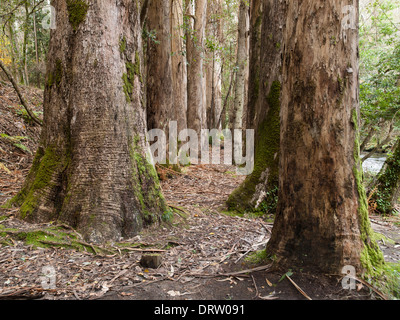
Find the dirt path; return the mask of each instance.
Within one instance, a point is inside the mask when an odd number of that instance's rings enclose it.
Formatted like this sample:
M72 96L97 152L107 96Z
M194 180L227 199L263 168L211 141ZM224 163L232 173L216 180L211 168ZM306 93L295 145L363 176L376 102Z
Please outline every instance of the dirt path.
M253 300L268 299L298 300L306 299L287 278L281 281L281 276L290 270L275 271L263 270L248 273L241 271L257 267L261 264L252 264L246 259L255 251L264 249L273 225L259 218L242 218L230 216L220 213L227 195L244 179L234 175L234 168L191 166L184 172L162 182L162 186L168 202L177 208L172 223L159 228L149 229L127 242L135 243L138 249L122 255L96 256L90 253L72 251L58 248L39 249L15 240L14 246L0 248L0 298L13 296L46 299L74 299L151 300ZM377 297L366 287L358 292L341 289L340 276L313 275L296 273L290 278L313 299L372 299ZM162 252L162 265L156 269L143 268L140 264L140 259L144 251L151 251L153 247ZM56 285L54 290L42 291L43 270L50 267L56 274ZM374 226L381 234L399 236L399 230L392 224L384 222L375 217ZM388 260L395 261L399 259L396 241L389 244L383 239L382 245ZM5 227L26 228L23 222L11 218L0 223ZM2 215L7 214L3 209Z
M96 255L92 253L55 248L37 248L16 239L11 240L13 245L0 247L0 299L22 298L29 299L63 299L172 300L198 299L203 300L245 300L276 299L291 300L306 299L288 278L279 281L288 270L271 271L266 269L250 272L240 272L255 267L260 267L260 263L250 263L247 258L251 256L257 258L252 252L264 249L272 228L272 223L259 218L240 218L223 214L227 197L245 178L236 175L234 166L199 166L186 167L181 174L160 171L164 195L174 211L172 222L160 228L147 229L133 239L126 239L130 244L123 254ZM0 140L0 193L0 206L19 191L34 158L31 150L35 150L40 128L29 126L19 113L18 104L10 88L0 86L0 133L7 136L22 137L21 141ZM359 292L343 290L339 276L295 273L290 278L313 299L373 299L378 296L364 285ZM372 217L374 230L386 236L381 238L380 243L387 261L399 263L399 249L400 235L397 218L386 222L380 217ZM15 210L0 209L0 228L24 229L48 227L28 225L14 218ZM139 263L143 252L161 252L163 264L157 269L143 268ZM55 279L54 287L44 291L42 280L50 282ZM42 278L50 270L55 277ZM16 146L18 142L27 147Z

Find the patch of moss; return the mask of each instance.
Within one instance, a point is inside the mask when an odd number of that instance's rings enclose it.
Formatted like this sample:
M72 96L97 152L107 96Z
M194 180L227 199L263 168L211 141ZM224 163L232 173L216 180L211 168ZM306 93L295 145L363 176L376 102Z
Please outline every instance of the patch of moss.
M248 263L256 265L260 265L266 262L269 258L269 257L266 250L259 250L261 251L256 251L250 254L246 257L244 261Z
M10 206L15 205L20 206L20 218L24 219L32 216L32 215L38 207L38 202L43 196L43 190L55 186L56 180L56 174L64 169L68 165L68 160L61 156L54 146L50 146L43 150L43 148L39 148L34 159L32 167L23 188L8 204Z
M74 30L76 31L81 23L86 19L86 16L88 11L89 5L85 2L87 1L79 0L67 0L67 8L69 16L69 21Z
M127 102L131 102L132 92L133 94L133 88L135 77L136 76L138 77L140 82L143 82L142 75L141 76L140 58L138 52L136 52L135 57L135 62L133 63L129 62L126 62L126 68L127 72L123 74L122 78L123 82L123 88L126 98Z
M159 181L157 172L154 166L140 152L138 144L138 137L136 137L130 149L130 156L133 170L132 179L133 190L137 199L138 199L143 219L146 224L151 224L160 221L160 217L157 212L164 213L168 211Z
M119 49L121 53L125 53L127 46L127 41L125 37L125 36L120 40Z

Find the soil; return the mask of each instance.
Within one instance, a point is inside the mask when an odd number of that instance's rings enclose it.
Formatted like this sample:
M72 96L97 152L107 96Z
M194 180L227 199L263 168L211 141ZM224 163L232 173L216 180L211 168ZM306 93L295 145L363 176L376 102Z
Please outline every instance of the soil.
M173 212L170 222L145 230L133 239L124 239L124 243L129 243L125 251L107 255L66 249L58 247L40 248L12 238L12 245L0 247L0 299L83 300L214 300L222 301L239 300L369 300L383 299L378 292L366 283L357 285L357 290L345 290L342 286L343 275L327 275L316 273L304 273L298 270L274 270L254 252L264 249L269 239L273 225L272 218L249 216L239 217L226 214L225 201L231 192L243 181L244 177L237 175L235 166L215 165L209 166L193 165L185 168L179 173L163 168L158 168L164 194ZM10 86L0 83L0 133L13 137L26 137L20 141L26 148L16 145L8 139L0 139L0 206L15 195L21 187L30 167L40 134L40 128L28 122L21 115L18 101ZM373 227L379 233L385 235L380 242L387 261L399 263L400 259L400 231L398 218L393 217L385 219L379 216L371 216ZM15 218L18 209L0 209L0 226L21 230L47 227L51 225L29 225ZM142 267L140 263L142 255L149 253L162 254L162 264L155 269ZM33 110L40 112L41 91L24 87L23 91L30 102ZM52 270L54 277L45 277L46 270Z

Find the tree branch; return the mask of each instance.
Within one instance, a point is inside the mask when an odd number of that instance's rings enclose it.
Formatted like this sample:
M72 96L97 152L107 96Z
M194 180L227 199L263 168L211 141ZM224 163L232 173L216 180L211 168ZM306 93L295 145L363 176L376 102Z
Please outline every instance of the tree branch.
M43 126L43 125L42 121L37 118L30 110L16 82L11 74L5 66L1 60L0 61L0 67L4 72L9 80L12 84L19 98L21 103L27 112L30 118L36 123L41 126Z

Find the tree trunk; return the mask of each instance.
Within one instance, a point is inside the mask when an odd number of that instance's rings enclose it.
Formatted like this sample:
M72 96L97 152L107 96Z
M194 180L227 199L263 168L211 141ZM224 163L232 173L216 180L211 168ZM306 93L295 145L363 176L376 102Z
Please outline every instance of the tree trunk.
M11 56L12 66L13 70L13 74L16 81L18 83L20 82L19 77L19 72L18 67L17 65L19 61L19 57L17 54L15 41L14 36L14 32L12 26L12 18L11 18L8 24L8 35L10 40Z
M260 91L260 62L261 50L260 52L263 15L263 0L252 0L250 4L250 28L249 59L249 75L248 98L247 109L245 114L246 118L246 127L249 129L256 129L255 119L256 107ZM269 28L274 29L273 24Z
M167 133L169 122L175 117L172 113L172 108L174 104L173 98L171 48L171 19L170 15L171 9L171 2L162 0L154 0L149 2L146 24L148 31L155 34L155 37L149 37L147 43L147 76L146 80L147 86L147 113L148 129L160 129Z
M214 45L212 48L208 48L207 55L207 62L205 66L206 78L206 110L207 120L206 127L210 129L217 128L217 124L221 111L221 67L218 50ZM209 3L207 11L207 25L206 30L208 38L215 43L221 42L221 20L216 18L221 10L221 1L214 1L216 2Z
M204 54L204 45L207 5L207 0L195 0L194 16L189 13L191 13L190 8L192 4L188 3L186 18L188 22L187 31L187 50L188 68L187 72L188 94L187 119L188 123L188 128L194 130L195 130L199 135L203 125L203 108L205 108L204 93L204 70L203 66ZM191 20L195 22L192 24Z
M66 223L75 228L89 241L100 242L134 236L143 226L159 221L166 207L161 192L154 167L147 160L145 152L147 146L145 138L146 127L145 107L142 103L142 78L140 65L142 32L137 4L131 1L110 2L97 0L89 3L81 0L52 1L57 13L57 30L52 30L48 58L44 104L44 125L38 150L31 170L22 190L12 201L21 206L20 217L33 222L56 221Z
M278 0L263 0L262 4L258 4L258 10L253 8L252 13L258 16L262 5L262 17L251 17L252 25L250 32L252 34L250 46L252 50L251 55L252 62L258 67L252 66L251 81L249 85L251 94L249 98L248 120L256 126L255 167L252 173L237 190L235 190L229 198L227 204L231 210L244 211L263 211L269 214L275 214L276 209L279 178L280 118L280 107L282 80L281 70L282 66L282 48L283 34L285 30L286 4Z
M383 214L393 214L394 207L397 202L399 196L400 186L400 136L397 140L394 150L393 155L389 156L385 163L383 172L379 174L377 181L374 187L373 186L374 193L372 197L375 201L377 205L377 211Z
M178 132L181 132L182 130L187 128L187 75L186 58L184 54L184 45L183 40L184 32L182 27L184 12L183 0L172 0L171 15L171 33L172 37L171 41L172 49L172 76L174 99L174 108L173 108L175 115L174 120L178 122Z
M248 33L248 27L247 23L248 19L248 5L246 0L241 0L240 4L239 13L238 32L237 55L237 60L236 64L237 72L235 87L235 95L231 121L233 129L243 129L243 122L242 120L245 101L245 93L246 71L248 67L248 47L247 43Z
M36 65L37 72L36 77L36 85L39 89L41 86L40 80L39 65L39 61L38 42L37 35L36 16L36 12L33 12L33 16L34 38L35 51ZM36 4L34 0L34 5Z
M24 72L24 84L28 86L30 85L28 68L27 63L27 47L28 43L29 27L29 4L27 0L25 3L25 19L24 30L23 45L22 60L22 64Z
M344 266L351 265L359 272L375 273L384 262L382 253L372 238L372 230L370 224L359 151L359 131L358 24L358 1L333 0L328 2L307 0L300 3L288 1L287 29L284 35L284 54L282 87L280 181L278 208L271 239L267 247L268 254L274 255L279 265L293 268L297 267L329 273L340 274Z

